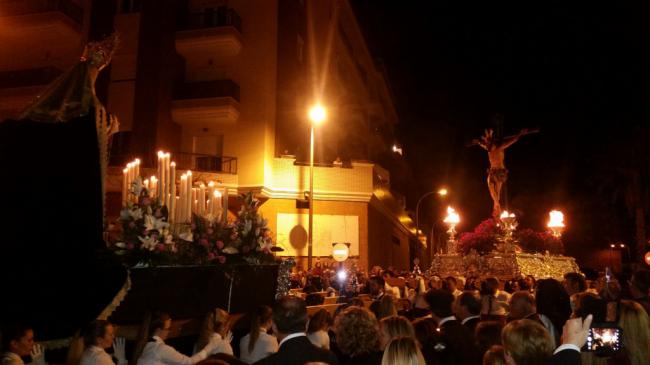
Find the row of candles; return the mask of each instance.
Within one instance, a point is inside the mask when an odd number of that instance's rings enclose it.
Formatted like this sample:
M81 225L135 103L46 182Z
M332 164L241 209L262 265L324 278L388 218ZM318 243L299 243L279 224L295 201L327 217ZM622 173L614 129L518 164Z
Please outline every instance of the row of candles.
M202 182L195 184L191 170L186 171L180 177L177 191L176 170L176 163L170 160L171 154L159 150L158 155L157 174L142 181L143 187L147 189L150 198L155 198L159 200L161 205L167 206L170 223L176 222L181 223L189 223L193 213L203 216L209 216L213 219L218 219L222 212L227 210L227 200L222 199L224 194L219 190L214 182L210 181L207 185ZM122 206L138 203L138 197L133 194L129 194L129 190L136 178L140 176L140 160L136 159L127 164L123 171L122 198Z

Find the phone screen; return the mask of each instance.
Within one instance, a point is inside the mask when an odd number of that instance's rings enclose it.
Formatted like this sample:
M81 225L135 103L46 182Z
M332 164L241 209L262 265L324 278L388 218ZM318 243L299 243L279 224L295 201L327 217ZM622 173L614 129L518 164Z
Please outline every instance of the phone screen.
M621 332L620 328L612 327L592 327L587 338L586 347L586 351L607 352L614 352L620 350L621 346Z

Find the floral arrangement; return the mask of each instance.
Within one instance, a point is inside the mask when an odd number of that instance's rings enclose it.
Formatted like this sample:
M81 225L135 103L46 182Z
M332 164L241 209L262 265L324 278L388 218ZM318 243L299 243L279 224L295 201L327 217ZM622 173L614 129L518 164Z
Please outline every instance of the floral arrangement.
M561 253L562 248L561 241L548 232L537 232L529 228L517 231L515 235L519 245L525 252L537 252L542 253L547 251L558 254Z
M243 194L239 197L242 204L236 220L232 222L208 215L192 215L191 224L179 224L169 225L167 208L160 204L159 200L150 196L148 189L142 183L142 177L137 177L132 184L129 193L137 196L136 203L129 202L121 211L119 221L121 229L121 235L110 247L130 266L187 265L260 264L274 263L276 257L270 252L274 244L271 232L267 225L267 221L258 212L260 201L254 198L252 193Z
M503 239L505 233L502 227L493 219L487 219L479 224L472 232L463 233L459 236L458 245L458 250L460 254L467 255L473 250L482 255L493 251ZM516 245L518 251L533 252L540 252L560 253L562 247L560 241L548 232L537 232L529 228L518 230L513 233L513 241Z
M494 219L487 219L479 224L474 230L473 232L467 232L460 234L458 242L458 251L463 255L469 254L471 250L474 250L480 254L487 254L496 248L499 236L503 234L503 230Z

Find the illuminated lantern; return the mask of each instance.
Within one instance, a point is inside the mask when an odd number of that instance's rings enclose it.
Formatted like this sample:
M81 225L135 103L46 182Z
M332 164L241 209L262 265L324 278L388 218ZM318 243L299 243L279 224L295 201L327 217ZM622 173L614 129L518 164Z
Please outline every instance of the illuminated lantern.
M334 260L338 262L342 262L346 260L348 258L349 254L349 250L348 246L344 243L337 243L333 245L333 249L332 256Z

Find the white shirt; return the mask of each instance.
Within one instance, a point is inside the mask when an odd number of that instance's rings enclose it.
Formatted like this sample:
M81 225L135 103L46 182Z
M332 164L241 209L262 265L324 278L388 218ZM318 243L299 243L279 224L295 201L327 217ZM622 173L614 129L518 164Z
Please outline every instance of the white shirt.
M192 365L207 358L209 355L205 348L195 354L191 358L180 353L172 347L165 344L163 340L157 336L152 337L156 342L149 342L146 344L140 357L137 361L137 365Z
M321 330L310 333L310 334L307 335L308 339L312 342L311 343L320 348L326 349L329 350L330 346L330 339L328 334L327 331Z
M549 318L545 315L541 314L538 314L544 326L545 326L549 333L554 344L556 344L556 333L555 328L553 324Z
M461 323L463 325L468 322L468 321L476 318L480 318L480 315L473 315L475 316L470 316L462 320Z
M210 340L211 344L216 342L217 344L210 353L209 355L212 354L225 353L230 355L234 355L233 350L231 344L224 340L220 334L218 333L213 333Z
M456 320L456 317L452 315L452 316L445 317L441 319L438 325L438 328L441 328L443 324L449 321Z
M7 351L2 355L1 362L2 365L24 365L24 363L20 356L12 352Z
M258 338L251 353L248 348L250 340L250 334L245 335L240 341L240 359L248 364L252 364L278 351L279 346L278 343L277 338L271 335L267 334L265 330L260 329L260 333Z
M385 283L385 293L391 294L394 298L399 299L400 299L400 292L399 287L395 286L396 287L391 286L387 283Z
M80 359L80 365L115 365L111 357L104 349L97 346L91 346L85 349ZM122 365L127 365L125 364L119 364Z
M299 333L294 333L287 336L279 342L279 347L281 347L283 343L291 339L299 337L306 337L306 333L304 332L297 332Z
M481 314L494 315L501 315L505 316L509 311L509 307L508 303L510 298L510 294L504 291L498 290L494 296L489 295L485 295L481 298L482 302L482 307ZM490 307L490 296L492 299L492 303L491 310L488 314L488 310Z

